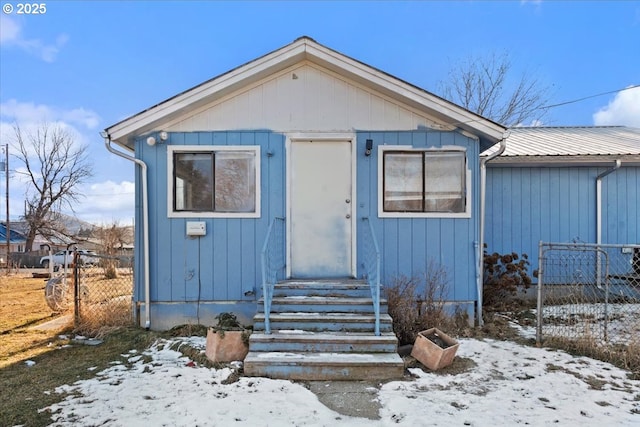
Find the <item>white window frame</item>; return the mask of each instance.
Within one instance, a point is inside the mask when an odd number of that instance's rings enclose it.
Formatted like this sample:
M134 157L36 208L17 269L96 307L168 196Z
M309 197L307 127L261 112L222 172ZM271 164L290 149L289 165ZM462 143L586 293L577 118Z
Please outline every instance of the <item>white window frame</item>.
M233 146L169 145L167 147L167 212L169 218L261 218L261 153L260 146L253 146L237 145ZM255 212L224 212L202 211L174 211L174 181L173 177L174 167L174 153L213 153L223 151L242 151L255 153Z
M456 146L448 146L429 148L416 148L412 146L398 145L378 145L378 217L383 218L470 218L472 210L471 187L471 171L469 168L469 161L466 148ZM447 152L464 152L467 166L465 173L466 180L465 183L466 192L465 197L465 210L461 212L392 212L384 211L384 190L383 186L384 170L384 164L383 160L385 151L424 152L430 153Z

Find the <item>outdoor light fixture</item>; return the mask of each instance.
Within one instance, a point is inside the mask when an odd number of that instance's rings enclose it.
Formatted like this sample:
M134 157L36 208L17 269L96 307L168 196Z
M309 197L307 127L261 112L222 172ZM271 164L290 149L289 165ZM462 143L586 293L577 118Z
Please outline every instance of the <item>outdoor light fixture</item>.
M372 149L373 145L373 140L371 139L367 139L366 142L365 156L370 156L371 154Z
M146 143L150 146L154 146L156 143L156 138L152 136L151 136L146 139Z
M165 131L161 131L159 135L161 141L163 141L163 142L168 140L168 133Z

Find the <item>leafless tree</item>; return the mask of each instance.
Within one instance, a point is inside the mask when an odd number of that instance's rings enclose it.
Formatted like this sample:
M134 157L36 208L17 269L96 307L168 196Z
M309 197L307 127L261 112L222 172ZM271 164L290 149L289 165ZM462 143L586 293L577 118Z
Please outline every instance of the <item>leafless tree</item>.
M448 80L440 82L439 88L443 97L464 107L482 116L509 127L526 124L534 124L539 122L546 116L547 110L544 106L548 104L550 93L550 88L533 75L525 72L518 76L512 74L512 61L507 53L498 54L494 52L486 56L474 56L455 64L450 70Z
M14 125L14 144L18 153L14 157L24 164L26 174L30 182L25 199L26 209L24 218L28 225L26 244L26 250L30 252L35 238L38 233L47 238L56 235L68 235L64 225L60 219L60 212L63 207L68 207L73 211L73 204L83 195L78 191L79 185L92 175L91 166L87 154L87 147L76 143L70 133L58 125L44 123L29 131L23 131L18 124Z
M125 244L130 241L130 232L128 228L119 226L117 222L115 222L110 225L96 228L94 232L95 236L100 240L102 252L107 256L109 256L100 261L104 271L105 277L109 279L116 278L117 276L117 267L119 262L116 256L123 246Z

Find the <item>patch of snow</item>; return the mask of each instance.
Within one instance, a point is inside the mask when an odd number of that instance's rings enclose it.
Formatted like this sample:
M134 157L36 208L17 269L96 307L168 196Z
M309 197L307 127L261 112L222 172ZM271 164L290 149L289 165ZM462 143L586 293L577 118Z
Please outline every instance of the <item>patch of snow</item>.
M640 424L640 381L628 380L627 372L609 364L584 357L575 357L561 351L522 346L516 343L490 340L460 339L459 357L470 359L474 364L466 372L446 375L413 369L414 380L393 381L381 385L377 397L381 405L380 421L345 416L328 409L305 386L290 381L243 377L230 384L221 384L234 370L229 368L217 369L184 366L190 360L170 347L175 344L188 342L205 346L204 337L159 341L144 352L145 356L128 366L118 364L98 373L94 378L59 387L54 391L69 394L63 401L43 409L50 411L55 426L81 426L104 425L116 426L147 425L191 426L195 425L300 426L406 426L462 424L480 426L527 424L531 425L636 426ZM368 387L366 393L376 394L376 387Z

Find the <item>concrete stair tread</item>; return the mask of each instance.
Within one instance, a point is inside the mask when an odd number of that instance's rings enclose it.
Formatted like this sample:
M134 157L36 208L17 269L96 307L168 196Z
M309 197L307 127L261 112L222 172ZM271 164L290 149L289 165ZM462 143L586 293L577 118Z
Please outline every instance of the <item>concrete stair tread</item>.
M267 334L256 332L252 333L250 337L250 342L286 341L301 342L311 341L334 342L377 342L386 341L396 343L397 339L393 332L385 332L378 336L371 333L345 332L338 331L333 333L329 332L316 332L300 330L273 330L271 334Z
M276 313L271 313L269 317L272 322L285 320L302 321L316 321L320 320L325 321L331 320L357 322L369 322L376 317L372 314L364 314L340 312L280 312ZM391 317L387 314L380 314L380 322L391 322ZM257 313L254 318L257 321L264 321L264 313Z
M343 281L337 280L292 280L275 283L275 289L290 288L315 289L333 289L331 288L340 289L368 289L369 285L365 281L359 280L348 280Z
M402 358L396 353L332 353L316 352L312 353L296 352L252 352L250 351L245 359L245 364L268 364L291 365L312 365L335 366L362 365L367 365L378 366L383 365L404 366Z
M347 297L325 296L278 296L272 298L272 305L279 303L317 304L327 305L331 304L362 305L367 304L372 305L373 303L371 298ZM386 300L382 299L380 301L381 305L386 304ZM263 301L262 297L259 302Z

